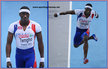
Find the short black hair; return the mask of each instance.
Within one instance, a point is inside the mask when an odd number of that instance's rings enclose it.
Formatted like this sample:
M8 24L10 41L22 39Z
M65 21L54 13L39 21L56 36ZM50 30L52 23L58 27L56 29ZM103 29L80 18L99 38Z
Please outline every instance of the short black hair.
M23 6L19 9L26 9L30 10L27 6Z
M84 6L88 6L92 7L92 4L88 3Z

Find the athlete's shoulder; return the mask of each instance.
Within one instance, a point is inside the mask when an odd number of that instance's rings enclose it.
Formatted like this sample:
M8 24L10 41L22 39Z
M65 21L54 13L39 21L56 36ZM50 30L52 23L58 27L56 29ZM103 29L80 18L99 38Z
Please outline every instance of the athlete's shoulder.
M34 24L35 25L36 33L40 32L41 31L42 31L40 24L34 21L30 20L31 24Z
M91 12L91 17L92 19L95 15L95 11L93 9Z
M77 11L84 11L84 9L74 9Z
M30 20L31 24L33 24L37 26L40 26L41 28L40 24L35 21Z
M84 9L75 9L75 14L77 14L77 15L84 12Z
M14 33L14 26L18 24L20 22L18 21L11 23L8 29L9 32Z
M30 20L31 24L39 25L40 24L35 21L31 20Z
M93 14L95 14L95 11L93 10L90 12Z
M20 20L16 21L10 24L9 27L9 28L13 28L15 24L16 25L20 22L18 21Z
M10 24L10 27L12 24L12 26L19 23L19 21L20 20L16 21Z

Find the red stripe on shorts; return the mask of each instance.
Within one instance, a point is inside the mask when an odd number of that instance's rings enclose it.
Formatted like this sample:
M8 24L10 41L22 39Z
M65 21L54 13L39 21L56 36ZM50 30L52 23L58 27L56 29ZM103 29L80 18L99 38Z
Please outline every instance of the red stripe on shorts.
M86 32L88 35L89 37L89 31L90 33L89 28Z

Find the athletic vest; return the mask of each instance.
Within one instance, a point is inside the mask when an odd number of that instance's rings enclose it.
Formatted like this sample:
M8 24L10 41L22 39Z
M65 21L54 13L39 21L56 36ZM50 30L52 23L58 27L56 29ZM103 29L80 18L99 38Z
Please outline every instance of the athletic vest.
M90 15L87 19L84 14L84 10L82 9L77 9L76 8L75 13L77 16L77 27L81 29L88 29L90 25L90 23L92 20L95 14L95 11L92 10Z
M30 20L29 23L29 25L27 26L25 31L24 31L22 26L20 25L20 21L15 22L10 25L8 31L14 34L16 41L16 47L20 49L28 49L33 47L35 43L35 33L41 32L41 26L37 23L33 21Z

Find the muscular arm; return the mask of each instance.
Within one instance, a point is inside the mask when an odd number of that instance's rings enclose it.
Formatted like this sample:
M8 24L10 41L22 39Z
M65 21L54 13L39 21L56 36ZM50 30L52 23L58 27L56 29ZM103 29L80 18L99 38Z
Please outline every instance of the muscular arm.
M8 33L8 34L6 46L6 57L10 57L11 49L11 45L13 38L13 34L9 32Z
M41 58L44 58L44 48L42 39L42 35L40 31L39 33L36 33L38 44L38 46ZM42 61L40 60L39 68L43 68L44 66L44 62L40 62Z
M39 33L36 33L38 44L38 46L41 58L42 57L44 57L44 48L42 39L42 35L40 31Z
M65 15L70 14L74 15L75 13L75 11L73 10L70 11L62 12L59 13L59 15ZM58 15L58 13L56 13L55 12L54 17L57 17Z
M72 14L75 14L75 11L73 10L70 11L62 12L61 11L60 15Z

